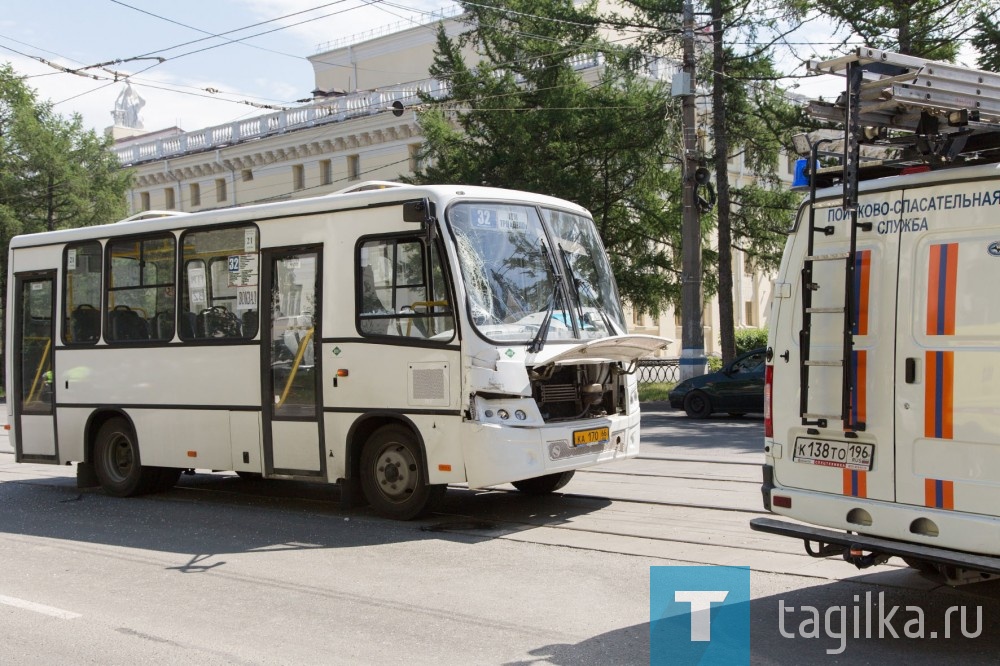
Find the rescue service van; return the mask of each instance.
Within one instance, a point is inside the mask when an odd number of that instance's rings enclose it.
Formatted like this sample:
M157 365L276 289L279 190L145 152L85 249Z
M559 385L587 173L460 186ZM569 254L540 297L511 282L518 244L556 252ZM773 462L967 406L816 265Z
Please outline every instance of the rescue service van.
M840 141L821 139L808 146L809 196L801 208L786 247L775 286L766 372L763 505L770 511L809 525L766 518L751 520L752 529L803 539L811 556L840 556L862 568L899 556L916 569L941 573L952 583L981 580L1000 573L1000 75L865 48L850 57L812 64L814 71L847 75L847 92L835 103L812 103L812 114L845 125ZM838 142L845 148L835 161L823 151ZM864 142L874 145L878 159L865 159Z

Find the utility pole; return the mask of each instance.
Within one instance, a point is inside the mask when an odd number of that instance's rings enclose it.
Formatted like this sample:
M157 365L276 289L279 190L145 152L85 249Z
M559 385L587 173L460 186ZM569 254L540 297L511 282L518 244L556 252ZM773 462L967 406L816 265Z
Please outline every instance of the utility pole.
M681 307L682 323L682 349L680 361L680 380L704 374L706 365L702 319L701 289L702 281L700 216L696 200L696 185L695 174L698 164L696 157L696 116L695 81L696 69L694 35L694 13L692 0L685 0L683 5L682 26L683 57L682 70L685 83L682 99L683 162L682 269Z

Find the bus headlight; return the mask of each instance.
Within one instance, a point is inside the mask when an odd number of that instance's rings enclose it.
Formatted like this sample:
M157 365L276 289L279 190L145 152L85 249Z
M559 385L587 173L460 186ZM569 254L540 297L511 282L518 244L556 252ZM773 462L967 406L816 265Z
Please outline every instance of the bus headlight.
M544 421L539 410L536 402L530 398L486 399L476 396L473 399L474 408L472 412L478 420L484 423L515 425L522 427L544 425Z

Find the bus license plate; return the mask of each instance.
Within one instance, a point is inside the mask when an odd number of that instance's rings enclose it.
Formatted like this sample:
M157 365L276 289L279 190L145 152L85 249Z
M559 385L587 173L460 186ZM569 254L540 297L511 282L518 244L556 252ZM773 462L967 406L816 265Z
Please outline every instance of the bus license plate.
M799 463L867 471L871 470L873 461L874 445L870 443L830 441L807 439L797 439L794 447L793 460Z
M609 427L602 427L593 429L577 431L573 431L573 446L580 446L608 442L610 439Z

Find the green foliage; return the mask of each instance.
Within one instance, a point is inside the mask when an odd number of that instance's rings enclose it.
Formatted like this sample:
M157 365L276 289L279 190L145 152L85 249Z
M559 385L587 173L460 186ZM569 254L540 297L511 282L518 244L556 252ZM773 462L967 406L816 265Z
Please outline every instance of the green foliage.
M440 31L430 75L450 82L450 99L429 105L419 116L425 139L425 167L409 180L420 183L445 182L494 186L537 192L572 200L591 211L608 254L623 298L640 311L656 315L680 294L680 180L676 170L679 136L677 103L662 85L638 73L642 58L637 52L603 41L592 6L576 6L572 0L512 0L497 8L478 3L463 4L474 30L452 40ZM600 56L604 71L599 81L584 80L573 64ZM463 48L472 48L486 59L471 67L463 60ZM715 265L706 250L706 269ZM710 289L715 281L709 276L705 279Z
M935 60L954 61L958 56L963 41L971 37L974 45L987 60L999 57L996 29L998 10L994 0L813 0L814 6L852 34L852 42L860 38L866 45ZM980 67L986 66L981 58Z
M53 112L49 104L38 101L35 94L8 64L0 64L0 304L6 297L7 254L9 242L14 235L107 223L123 217L126 211L125 195L132 175L123 171L109 149L111 140L84 130L79 116L66 119Z
M711 373L720 371L724 364L723 357L715 355L711 355L707 357L707 372Z
M977 14L976 22L979 27L979 32L971 38L971 44L978 51L979 55L976 65L981 69L994 72L1000 72L1000 25L998 25L998 10L994 9L989 14L985 10Z
M639 383L638 388L640 402L660 401L664 401L668 400L668 392L676 385L673 383L667 383L659 382L657 383Z
M765 328L747 328L735 330L736 350L737 355L745 353L766 346L768 337L768 330Z

